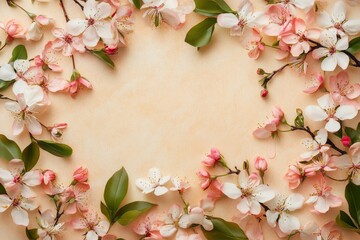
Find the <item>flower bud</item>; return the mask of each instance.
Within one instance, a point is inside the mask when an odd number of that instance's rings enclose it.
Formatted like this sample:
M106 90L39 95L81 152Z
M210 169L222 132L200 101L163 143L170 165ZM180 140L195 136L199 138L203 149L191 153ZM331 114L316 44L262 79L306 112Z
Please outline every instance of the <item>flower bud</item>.
M259 157L258 156L255 160L255 169L257 169L259 171L265 172L267 170L268 166L268 164L265 158Z
M88 178L88 172L87 168L80 167L74 171L73 176L74 180L78 182L86 182Z
M117 53L118 49L117 45L116 47L110 46L106 46L104 50L104 52L108 55L113 55Z
M219 160L221 160L221 155L219 150L215 148L211 148L210 153L206 155L205 159L201 162L206 166L208 167L212 167L216 165Z
M349 136L343 136L341 140L342 143L344 147L349 147L351 144L351 140Z
M264 75L265 73L265 72L262 68L258 68L257 70L257 74L260 75Z
M261 97L265 98L268 94L268 90L267 89L263 89L260 93Z
M45 170L43 173L43 175L42 182L46 185L51 182L55 180L56 178L56 174L51 170Z
M210 186L212 180L210 174L210 173L203 169L202 169L200 170L199 170L197 174L201 180L201 183L200 184L202 189L205 190Z

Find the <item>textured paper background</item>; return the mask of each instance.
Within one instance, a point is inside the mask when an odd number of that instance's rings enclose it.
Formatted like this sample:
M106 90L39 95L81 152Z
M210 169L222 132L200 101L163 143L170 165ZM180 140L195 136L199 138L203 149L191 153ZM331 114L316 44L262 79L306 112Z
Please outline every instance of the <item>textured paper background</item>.
M252 160L258 155L268 157L276 153L276 157L271 159L266 181L272 187L282 193L290 193L286 182L283 177L289 164L295 163L302 151L299 141L307 135L302 133L290 134L283 134L278 142L256 140L251 135L258 122L266 121L266 116L271 116L271 107L276 106L282 107L288 119L293 120L296 108L303 108L309 104L314 104L317 96L309 96L303 93L304 80L289 69L281 74L270 85L270 96L265 100L259 96L260 89L256 69L261 66L270 71L282 65L274 59L274 52L269 50L257 61L248 58L246 51L242 49L237 38L231 38L226 30L216 29L211 46L198 52L183 41L188 29L202 18L193 13L182 30L176 31L164 25L159 29L152 29L137 11L134 32L128 36L128 47L121 50L114 60L116 67L113 71L90 55L76 56L77 69L91 81L94 87L94 91L82 91L75 100L64 94L51 94L53 105L39 117L44 123L67 122L70 126L65 132L63 142L73 147L74 153L70 159L62 159L54 157L42 151L38 167L43 169L50 168L59 173L59 180L66 184L71 180L72 170L79 166L86 166L89 170L91 188L88 201L97 209L102 198L104 186L108 178L118 169L125 166L129 174L130 180L129 192L125 201L144 200L161 203L161 210L166 211L168 206L176 201L180 204L178 197L175 193L156 198L142 195L134 185L134 179L145 176L150 167L159 167L164 174L186 176L194 187L184 196L192 205L196 205L205 194L200 189L196 172L201 166L201 160L211 146L218 147L231 165L241 166L243 160ZM65 21L57 1L46 4L36 3L32 5L27 0L17 1L33 12L45 14L55 18L57 26L64 26ZM0 231L6 239L25 239L24 228L14 225L11 221L10 210L0 215ZM25 134L16 138L11 135L12 116L4 108L0 107L1 132L19 143L23 149L30 141ZM334 219L340 209L332 209L327 214L319 216L309 213L311 207L307 206L295 213L304 225L308 220L313 220L321 224ZM228 219L237 214L236 201L220 200L213 215L224 217ZM14 18L20 19L25 26L31 23L20 10L10 8L3 2L0 6L0 20ZM111 231L130 240L138 238L117 224ZM70 0L65 1L70 17L82 16L77 6ZM0 54L1 63L7 61L16 42ZM331 182L336 194L343 196L345 184L341 183ZM263 223L266 240L278 239L274 233L267 225ZM34 43L28 49L31 58L40 52L40 44ZM81 239L80 234L68 231L62 239ZM312 190L309 182L299 190L307 196ZM70 59L65 59L66 65L65 76L71 76ZM344 232L344 239L359 239L358 235ZM6 167L6 163L2 160L0 167ZM354 71L352 75L352 81L358 73ZM236 8L236 1L232 0L232 6ZM47 34L43 41L50 38ZM43 201L50 206L50 201ZM341 209L348 209L345 204ZM257 0L259 7L262 1ZM45 133L43 138L49 137Z

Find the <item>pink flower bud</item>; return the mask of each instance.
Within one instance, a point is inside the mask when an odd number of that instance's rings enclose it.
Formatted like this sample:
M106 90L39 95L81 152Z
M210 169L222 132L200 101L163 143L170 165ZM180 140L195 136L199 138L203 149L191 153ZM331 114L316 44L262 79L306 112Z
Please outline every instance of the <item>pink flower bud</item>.
M43 175L42 182L46 185L55 180L56 178L56 174L51 170L45 170L43 173Z
M343 136L341 140L342 143L344 147L349 147L351 145L351 141L350 137L346 136Z
M262 68L258 68L257 70L257 74L260 75L264 75L265 73L265 72Z
M215 166L217 162L221 159L221 155L219 150L215 148L211 148L210 152L202 162L205 166L210 167L211 167Z
M78 182L86 182L88 178L88 169L86 168L80 167L74 171L73 176L74 180L76 180Z
M259 171L265 172L267 170L268 166L268 164L265 158L259 157L258 156L255 160L255 169L257 169Z
M267 89L263 89L260 93L261 97L265 98L265 96L266 98L268 94L268 90Z
M47 128L50 130L51 136L54 141L60 140L62 137L63 133L61 129L63 129L67 127L68 126L67 123L58 123L60 124L56 124L52 127Z
M289 184L289 188L292 189L296 189L300 184L302 180L302 178L301 169L294 165L290 165L292 166L289 166L287 173L285 174L285 178L288 182Z
M107 55L113 55L117 53L118 49L117 45L116 47L110 46L106 46L104 50Z
M202 169L200 170L199 170L197 174L201 180L200 184L202 189L205 190L210 186L211 182L211 178L210 174L206 170Z

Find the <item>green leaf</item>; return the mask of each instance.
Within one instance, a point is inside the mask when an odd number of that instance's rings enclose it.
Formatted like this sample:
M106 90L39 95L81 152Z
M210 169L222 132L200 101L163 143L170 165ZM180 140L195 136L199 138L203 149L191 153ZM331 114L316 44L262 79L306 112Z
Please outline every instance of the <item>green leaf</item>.
M30 229L26 228L26 235L29 240L35 240L39 238L38 231L38 229L34 228L36 229Z
M352 54L357 54L360 50L360 37L357 37L353 39L349 42L349 49L348 47L347 52L351 53Z
M295 126L300 128L304 127L304 118L303 113L301 109L296 109L297 115L294 121Z
M105 217L106 215L106 218L110 221L108 222L112 222L112 213L102 201L101 203L101 207L100 205L101 209L101 213L102 212Z
M212 221L214 228L210 231L206 231L206 230L202 228L203 233L208 240L248 240L248 239L243 231L237 224L232 222L228 222L220 218L211 218L210 220Z
M28 55L27 56L27 51L24 45L19 45L15 47L12 52L12 56L10 60L9 59L9 63L19 59L27 59Z
M345 190L345 197L348 203L349 207L349 211L351 216L357 225L359 225L360 221L360 186L353 184L355 183L349 182L346 187Z
M116 67L115 66L114 63L104 51L100 50L91 50L90 52L105 63L112 68Z
M120 170L113 174L113 175L108 181L105 187L104 195L104 199L107 206L109 210L113 213L117 211L121 203L125 197L127 193L128 187L128 175L125 169L122 167Z
M142 0L133 0L133 2L136 8L139 9L141 8L142 4Z
M7 194L6 190L2 184L0 184L0 194Z
M21 151L19 147L14 141L10 140L4 135L0 134L0 158L2 158L6 160L19 159L21 158Z
M36 140L40 148L56 156L61 157L68 157L72 155L72 148L66 144L58 143L51 141Z
M199 48L204 46L208 44L211 40L215 26L217 22L216 18L207 18L201 22L190 29L186 36L185 41L186 42L191 45Z
M207 16L216 16L222 13L235 13L228 5L225 1L221 0L195 0L196 7L194 11L200 14Z
M140 201L136 201L128 204L120 208L116 213L113 220L114 222L117 221L122 225L127 225L138 217L142 214L146 212L151 208L157 205L148 202Z
M22 155L22 159L24 163L25 169L26 172L31 170L37 163L39 159L40 153L38 144L34 141L32 141L23 151Z
M14 80L10 81L6 81L0 80L0 91L6 90L9 86L15 82Z
M352 143L359 142L360 142L360 123L359 123L356 130L352 128L349 127L345 127L345 132L350 138Z
M340 226L344 228L353 229L357 229L356 225L354 223L348 214L341 210L339 214L336 218L336 223Z

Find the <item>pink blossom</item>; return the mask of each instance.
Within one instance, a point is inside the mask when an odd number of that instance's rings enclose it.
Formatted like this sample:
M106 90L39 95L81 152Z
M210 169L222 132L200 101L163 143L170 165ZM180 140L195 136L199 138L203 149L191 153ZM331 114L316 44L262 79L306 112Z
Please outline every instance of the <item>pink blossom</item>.
M50 41L45 45L44 49L40 55L38 55L34 58L35 64L36 66L41 67L44 69L48 68L53 71L56 72L61 72L62 70L63 69L59 66L57 57L55 52L54 51L52 45L54 44Z
M281 122L282 118L283 120L284 115L283 111L278 107L274 107L272 111L273 117L274 118L270 120L261 127L257 128L253 133L254 136L259 139L263 139L271 137L271 136L277 132L277 127Z
M261 225L261 221L255 217L250 217L248 220L244 229L245 232L247 237L252 240L263 240L264 238L262 229Z
M5 211L10 207L12 207L11 215L14 223L17 225L28 226L29 224L29 218L27 210L28 211L32 211L36 209L37 205L33 203L33 199L27 198L20 196L9 196L5 194L1 194L0 197L0 212L4 212Z
M123 5L118 8L116 13L115 14L112 19L112 23L114 27L118 31L115 31L115 37L111 39L105 39L104 41L107 46L105 50L109 55L109 50L111 54L113 54L117 51L119 43L121 43L121 45L126 46L125 35L133 31L133 27L134 21L133 12L134 12L133 8L127 5Z
M26 38L27 40L38 41L43 37L42 27L45 26L47 26L53 24L54 20L43 15L39 15L35 17L33 22L30 25L27 31Z
M62 133L63 135L62 129L63 129L67 128L68 124L66 123L58 123L60 124L56 124L51 127L47 128L50 130L51 136L54 141L57 141L61 139L62 137Z
M101 220L96 212L92 210L87 211L89 212L84 213L83 218L76 218L71 221L71 224L75 230L85 230L85 239L88 240L99 239L99 237L105 237L110 227L109 221L105 221ZM107 236L108 238L111 236Z
M88 179L88 169L86 168L80 167L74 171L73 175L73 179L78 182L86 182Z
M200 184L202 189L205 190L209 187L212 181L210 173L203 169L199 170L197 174L201 180L201 183Z
M171 181L173 185L173 187L169 189L172 191L178 191L180 193L184 193L184 191L190 188L190 185L188 181L185 180L187 179L181 179L178 177L174 177L170 179L172 180Z
M214 167L217 163L220 159L221 161L221 156L220 151L216 148L211 148L210 151L210 153L206 155L206 157L202 162L205 166L210 167Z
M87 184L83 183L79 183L77 184L69 187L65 190L64 195L62 201L68 203L68 207L65 211L66 214L74 214L78 211L81 212L85 212L88 210L87 206L86 197L86 193L89 189L91 187Z
M256 156L255 163L255 169L257 169L259 171L265 172L267 170L268 166L268 164L265 158L258 156L257 158Z
M224 195L221 190L223 186L223 184L217 180L213 180L208 189L208 194L206 197L201 200L200 205L203 210L204 208L204 211L211 211L214 209L216 201L218 200Z
M42 183L46 185L47 185L52 182L56 179L56 174L51 170L45 170L42 174Z
M313 159L312 163L309 164L304 167L304 175L308 177L315 176L317 172L321 171L322 172L327 172L334 171L337 169L333 167L333 159L329 157L330 156L326 153L322 153L322 154Z
M325 180L324 177L320 176L318 183L314 184L315 192L311 194L309 199L305 202L308 204L313 204L313 209L312 211L319 213L324 213L328 212L330 208L340 207L342 204L342 199L331 192L333 188L327 185Z
M68 90L72 97L75 97L76 95L82 87L84 87L88 89L92 89L93 88L91 83L85 78L80 75L80 73L75 70L71 78L70 84L69 85Z
M305 93L311 94L314 93L319 90L322 85L323 87L324 79L324 78L322 74L321 73L318 73L314 74L307 74L306 88L302 91Z
M290 165L285 175L285 178L288 182L290 190L291 189L295 189L299 186L302 181L303 178L302 169L294 165Z
M57 51L61 51L64 56L70 56L74 54L75 52L84 53L86 50L81 38L79 37L74 36L68 33L63 29L59 28L55 28L52 30L52 34L57 38L53 41L52 48Z
M340 240L342 239L340 230L337 227L334 221L332 221L322 226L321 231L321 236L323 239L336 240Z
M266 35L273 36L279 36L288 26L291 21L291 14L288 8L286 8L282 5L277 4L275 5L271 5L268 9L266 14L268 15L270 22L265 26L264 26L263 30Z
M159 217L154 214L150 213L144 218L140 219L138 223L133 227L133 231L137 234L144 237L142 238L144 239L162 239L162 237L160 233L160 228L164 223L160 220L157 218Z
M197 225L201 225L206 231L211 231L213 228L213 223L209 220L205 214L204 210L200 207L196 207L189 207L188 212L188 214L184 214L181 218L179 222L179 225L183 228L190 228L193 224Z
M355 106L359 111L360 109L360 104L355 99L359 97L360 95L360 84L356 83L355 84L351 84L349 80L349 74L345 71L341 71L335 76L331 76L330 79L329 91L332 98L336 104L346 105L350 105Z
M345 169L348 171L348 175L353 183L357 185L360 185L360 142L357 142L350 146L350 147L347 154L340 156L333 156L332 159L334 162L334 166L341 169Z
M259 32L259 31L253 28L254 29L246 29L242 38L241 39L241 43L244 48L248 51L248 56L251 58L257 59L260 55L261 52L264 51L265 48L263 44L262 43L262 37Z
M13 19L11 19L5 24L4 24L0 22L0 29L4 30L8 36L6 41L9 42L10 42L14 39L19 38L25 38L25 35L26 31L17 20Z

